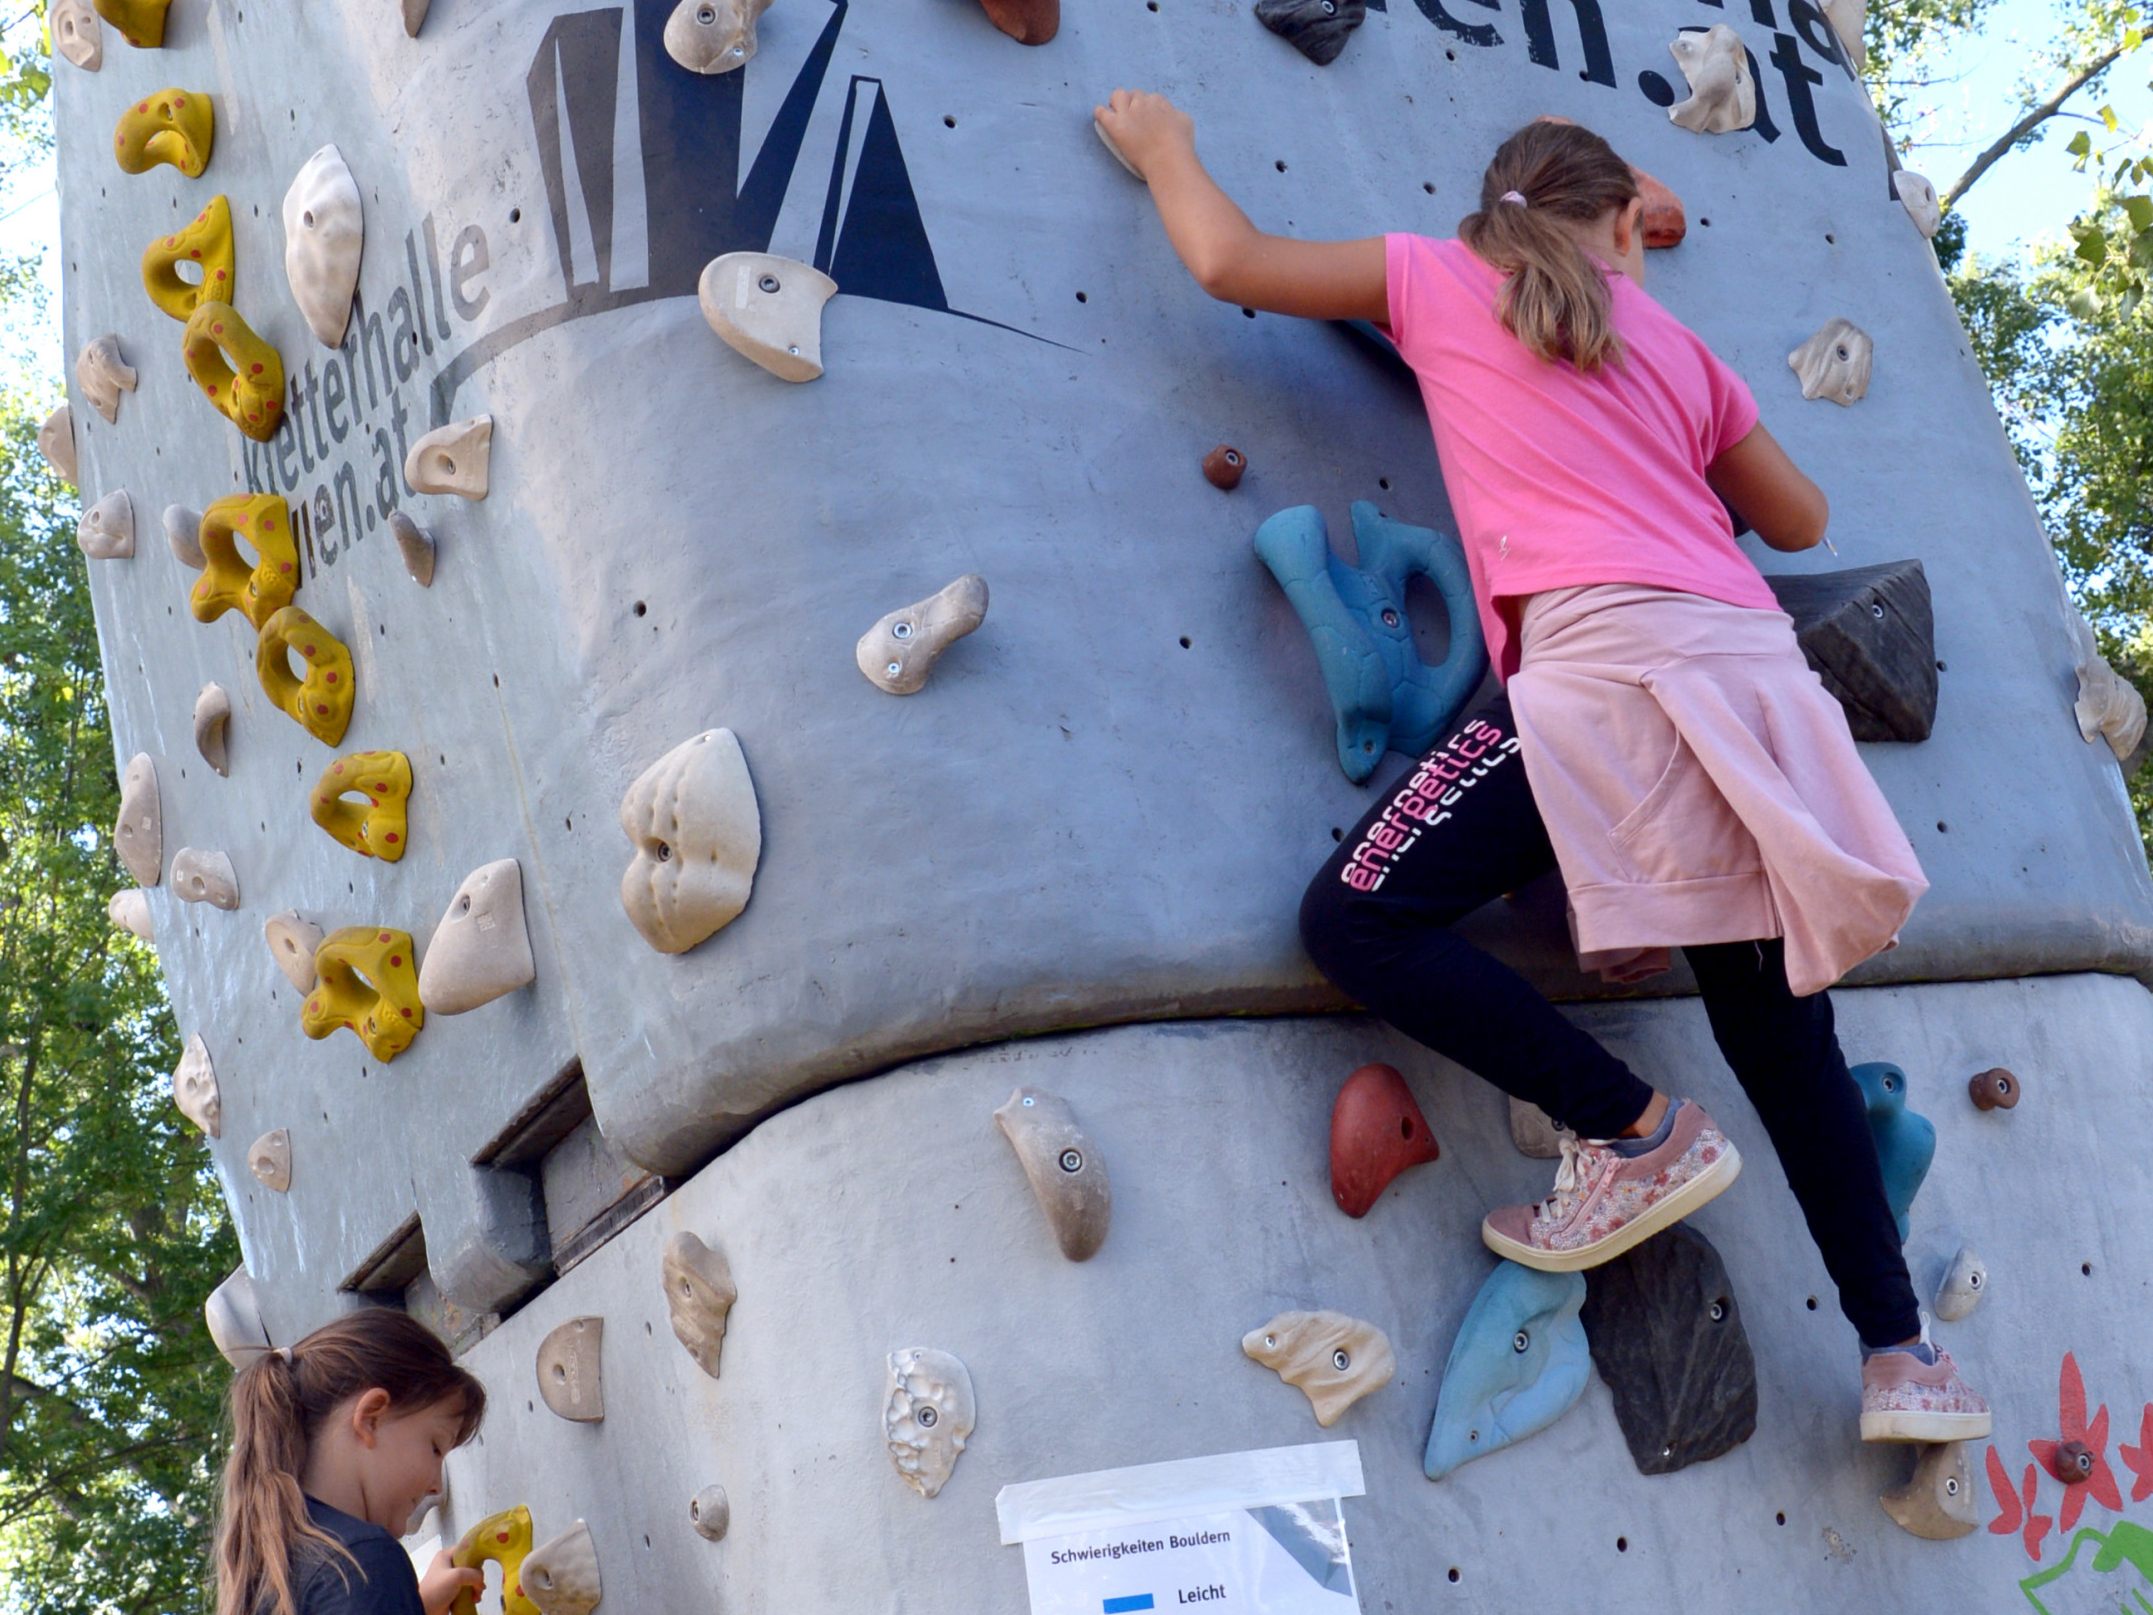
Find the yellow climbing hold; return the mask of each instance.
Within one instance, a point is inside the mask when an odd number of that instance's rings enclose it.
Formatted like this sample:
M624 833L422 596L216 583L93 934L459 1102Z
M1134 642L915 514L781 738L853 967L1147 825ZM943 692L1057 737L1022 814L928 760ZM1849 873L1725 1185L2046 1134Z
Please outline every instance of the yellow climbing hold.
M538 1606L525 1595L520 1580L521 1567L532 1546L533 1525L528 1507L521 1505L479 1521L460 1539L452 1553L452 1563L459 1568L476 1569L489 1559L502 1566L504 1615L539 1615ZM466 1589L451 1603L451 1615L477 1615L477 1593Z
M401 859L407 844L407 805L413 781L410 759L398 750L356 752L333 762L320 778L309 800L313 821L349 850L392 863Z
M235 285L236 247L228 198L221 194L213 198L191 223L176 233L157 238L144 253L140 270L147 294L160 310L185 322L203 302L229 302ZM191 262L202 272L198 283L180 277L179 266Z
M208 95L175 87L162 90L141 101L120 118L114 139L118 165L125 173L140 174L161 163L169 163L190 178L199 177L209 164L214 132L214 112Z
M92 0L94 10L105 20L115 26L130 45L140 48L157 48L163 44L167 12L172 0Z
M274 612L261 627L257 650L257 672L260 683L271 700L318 739L331 746L339 744L350 721L355 697L352 659L348 649L301 608L290 604ZM307 668L303 678L293 672L290 656L295 651Z
M190 610L197 621L213 622L236 607L257 630L292 600L297 580L297 555L286 501L278 494L234 495L214 502L202 514L198 540L207 564L190 592ZM251 545L259 559L250 564L237 548L239 539Z
M244 434L260 442L274 436L282 414L285 379L280 357L274 347L254 333L228 303L204 300L189 318L183 338L183 357L190 376L212 401Z
M317 984L305 1000L300 1024L306 1036L319 1041L339 1029L351 1029L375 1058L387 1063L409 1047L424 1025L424 1010L418 992L412 938L406 931L360 926L343 928L329 934L314 950ZM529 1522L526 1514L518 1558L530 1547Z

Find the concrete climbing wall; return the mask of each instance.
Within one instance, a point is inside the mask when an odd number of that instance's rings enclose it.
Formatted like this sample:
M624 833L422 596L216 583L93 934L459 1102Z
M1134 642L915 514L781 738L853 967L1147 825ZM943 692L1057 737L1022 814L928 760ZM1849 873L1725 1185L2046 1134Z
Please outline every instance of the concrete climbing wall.
M661 46L668 5L439 0L414 39L387 0L305 8L178 0L161 51L108 40L100 72L59 67L67 351L114 331L142 379L110 426L74 395L84 502L127 489L139 526L135 558L89 562L120 748L156 761L165 845L227 851L241 892L234 912L147 895L180 1022L215 1062L223 1116L215 1152L273 1336L290 1340L361 1292L404 1292L464 1339L538 1292L471 1352L510 1407L552 1322L605 1314L617 1363L603 1425L504 1417L457 1471L457 1528L526 1491L547 1527L590 1515L616 1598L646 1608L698 1576L744 1607L1015 1596L984 1505L1001 1481L1305 1436L1301 1397L1237 1355L1240 1332L1287 1306L1336 1306L1382 1323L1400 1350L1400 1383L1347 1416L1370 1462L1365 1585L1414 1603L1450 1564L1468 1600L1553 1574L1538 1513L1554 1486L1604 1499L1639 1606L1720 1573L1675 1541L1702 1501L1751 1574L1832 1576L1857 1551L1913 1585L1997 1586L2011 1540L1937 1550L1893 1532L1869 1501L1885 1461L1852 1453L1845 1326L1789 1311L1820 1282L1768 1170L1714 1214L1766 1376L1760 1435L1717 1466L1642 1486L1601 1410L1435 1490L1413 1463L1449 1335L1480 1279L1473 1217L1541 1181L1502 1141L1496 1098L1397 1049L1449 1151L1404 1205L1350 1226L1323 1202L1321 1120L1335 1081L1389 1042L1360 1024L1251 1026L1204 1017L1335 1009L1292 934L1299 887L1369 798L1343 778L1308 642L1247 542L1273 509L1315 502L1338 532L1355 497L1434 527L1450 519L1416 395L1345 332L1209 303L1176 267L1143 195L1084 126L1114 84L1156 86L1195 112L1206 158L1261 224L1314 236L1453 227L1499 137L1540 110L1589 122L1685 198L1689 240L1652 258L1650 288L1750 379L1770 427L1831 494L1841 558L1758 556L1779 572L1919 557L1934 590L1943 697L1932 740L1867 752L1935 884L1898 948L1860 982L2000 981L1862 993L1860 1057L1898 1060L1945 1136L1916 1232L1939 1205L1970 1221L2003 1291L1974 1337L2014 1479L2062 1350L2062 1297L2130 1415L2149 1393L2109 1347L2145 1320L2142 1293L2111 1282L2128 1203L2068 1189L2067 1150L2117 1182L2146 1106L2117 1051L2142 1046L2153 895L2112 758L2077 736L2064 591L1929 252L1891 190L1887 141L1812 5L1400 0L1318 69L1231 4L1110 0L1028 51L962 0L779 0L741 72L690 75ZM467 872L504 857L521 865L536 984L424 1032L389 1066L344 1033L310 1043L261 933L273 913L429 935ZM299 603L355 655L357 715L334 753L271 707L241 618L197 625L157 513L247 489L284 493L300 525ZM623 794L679 742L720 725L739 736L761 811L762 854L747 912L690 953L655 952L622 912ZM137 258L218 194L231 199L238 311L283 353L291 408L272 442L245 441L188 384L176 324L146 301ZM988 1113L1040 1061L1108 1151L1129 1207L1098 1262L1055 1267ZM764 249L828 271L821 380L790 387L718 342L693 295L707 260ZM882 1353L910 1343L957 1350L979 1385L980 1433L945 1497L926 1504L886 1472L875 1408ZM318 344L285 282L280 202L310 154L334 142L360 186L367 233L343 349ZM656 1330L656 1246L676 1224L723 1244L742 1283L738 1358L711 1384ZM853 642L884 613L970 571L992 585L987 623L901 702L859 676ZM386 748L412 760L409 852L395 865L357 858L308 822L307 791L334 754ZM1710 137L1668 123L1677 30L1725 22L1753 54L1757 126ZM118 172L110 134L122 111L167 84L210 95L218 132L206 174ZM1585 1012L1732 1110L1692 1004L1659 1000ZM1558 893L1544 885L1480 917L1475 933L1555 991L1594 997L1565 959ZM488 498L414 494L398 469L423 430L485 412L495 422ZM1877 339L1874 384L1853 409L1803 400L1786 353L1840 315ZM2001 1062L2037 1086L2007 1124L1960 1114L1965 1074ZM721 1480L756 1527L714 1551L687 1531L686 1495ZM190 713L210 679L232 693L229 778L195 753ZM432 587L407 577L387 523L401 509L438 542ZM249 1141L289 1133L289 1193L249 1174ZM1187 1024L1000 1047L1019 1034L1186 1017ZM1250 462L1231 495L1197 472L1221 440Z

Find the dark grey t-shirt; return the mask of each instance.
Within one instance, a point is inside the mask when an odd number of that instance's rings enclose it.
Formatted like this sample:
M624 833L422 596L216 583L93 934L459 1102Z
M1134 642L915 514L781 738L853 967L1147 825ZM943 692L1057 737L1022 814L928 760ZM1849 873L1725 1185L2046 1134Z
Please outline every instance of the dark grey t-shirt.
M301 1615L424 1615L416 1574L401 1544L386 1531L309 1497L307 1503L311 1522L343 1543L357 1561L357 1569L341 1557L304 1556L294 1565L297 1602Z

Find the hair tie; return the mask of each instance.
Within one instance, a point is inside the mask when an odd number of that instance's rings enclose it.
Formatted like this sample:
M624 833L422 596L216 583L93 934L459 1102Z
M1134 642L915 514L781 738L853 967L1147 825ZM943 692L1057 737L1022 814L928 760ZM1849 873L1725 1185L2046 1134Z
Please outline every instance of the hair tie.
M1515 189L1504 192L1498 200L1503 203L1510 203L1522 207L1528 206L1528 199L1521 193Z
M272 1354L281 1358L289 1364L296 1364L292 1349L289 1345L272 1348Z

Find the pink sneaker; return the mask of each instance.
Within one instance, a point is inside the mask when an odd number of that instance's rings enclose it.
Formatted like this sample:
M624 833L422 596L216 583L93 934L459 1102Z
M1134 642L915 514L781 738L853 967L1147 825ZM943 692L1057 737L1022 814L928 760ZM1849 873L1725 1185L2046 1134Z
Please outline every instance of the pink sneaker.
M1579 1271L1604 1263L1693 1212L1729 1187L1740 1173L1740 1155L1695 1101L1677 1100L1668 1139L1637 1158L1621 1155L1606 1141L1583 1140L1566 1133L1561 1136L1562 1161L1552 1193L1543 1203L1498 1208L1483 1219L1483 1242L1498 1255L1542 1271Z
M1949 1353L1938 1349L1934 1366L1910 1352L1890 1349L1865 1358L1860 1433L1863 1441L1938 1443L1985 1438L1992 1434L1992 1416L1988 1404L1963 1381ZM1927 1320L1924 1316L1921 1341L1928 1343Z

